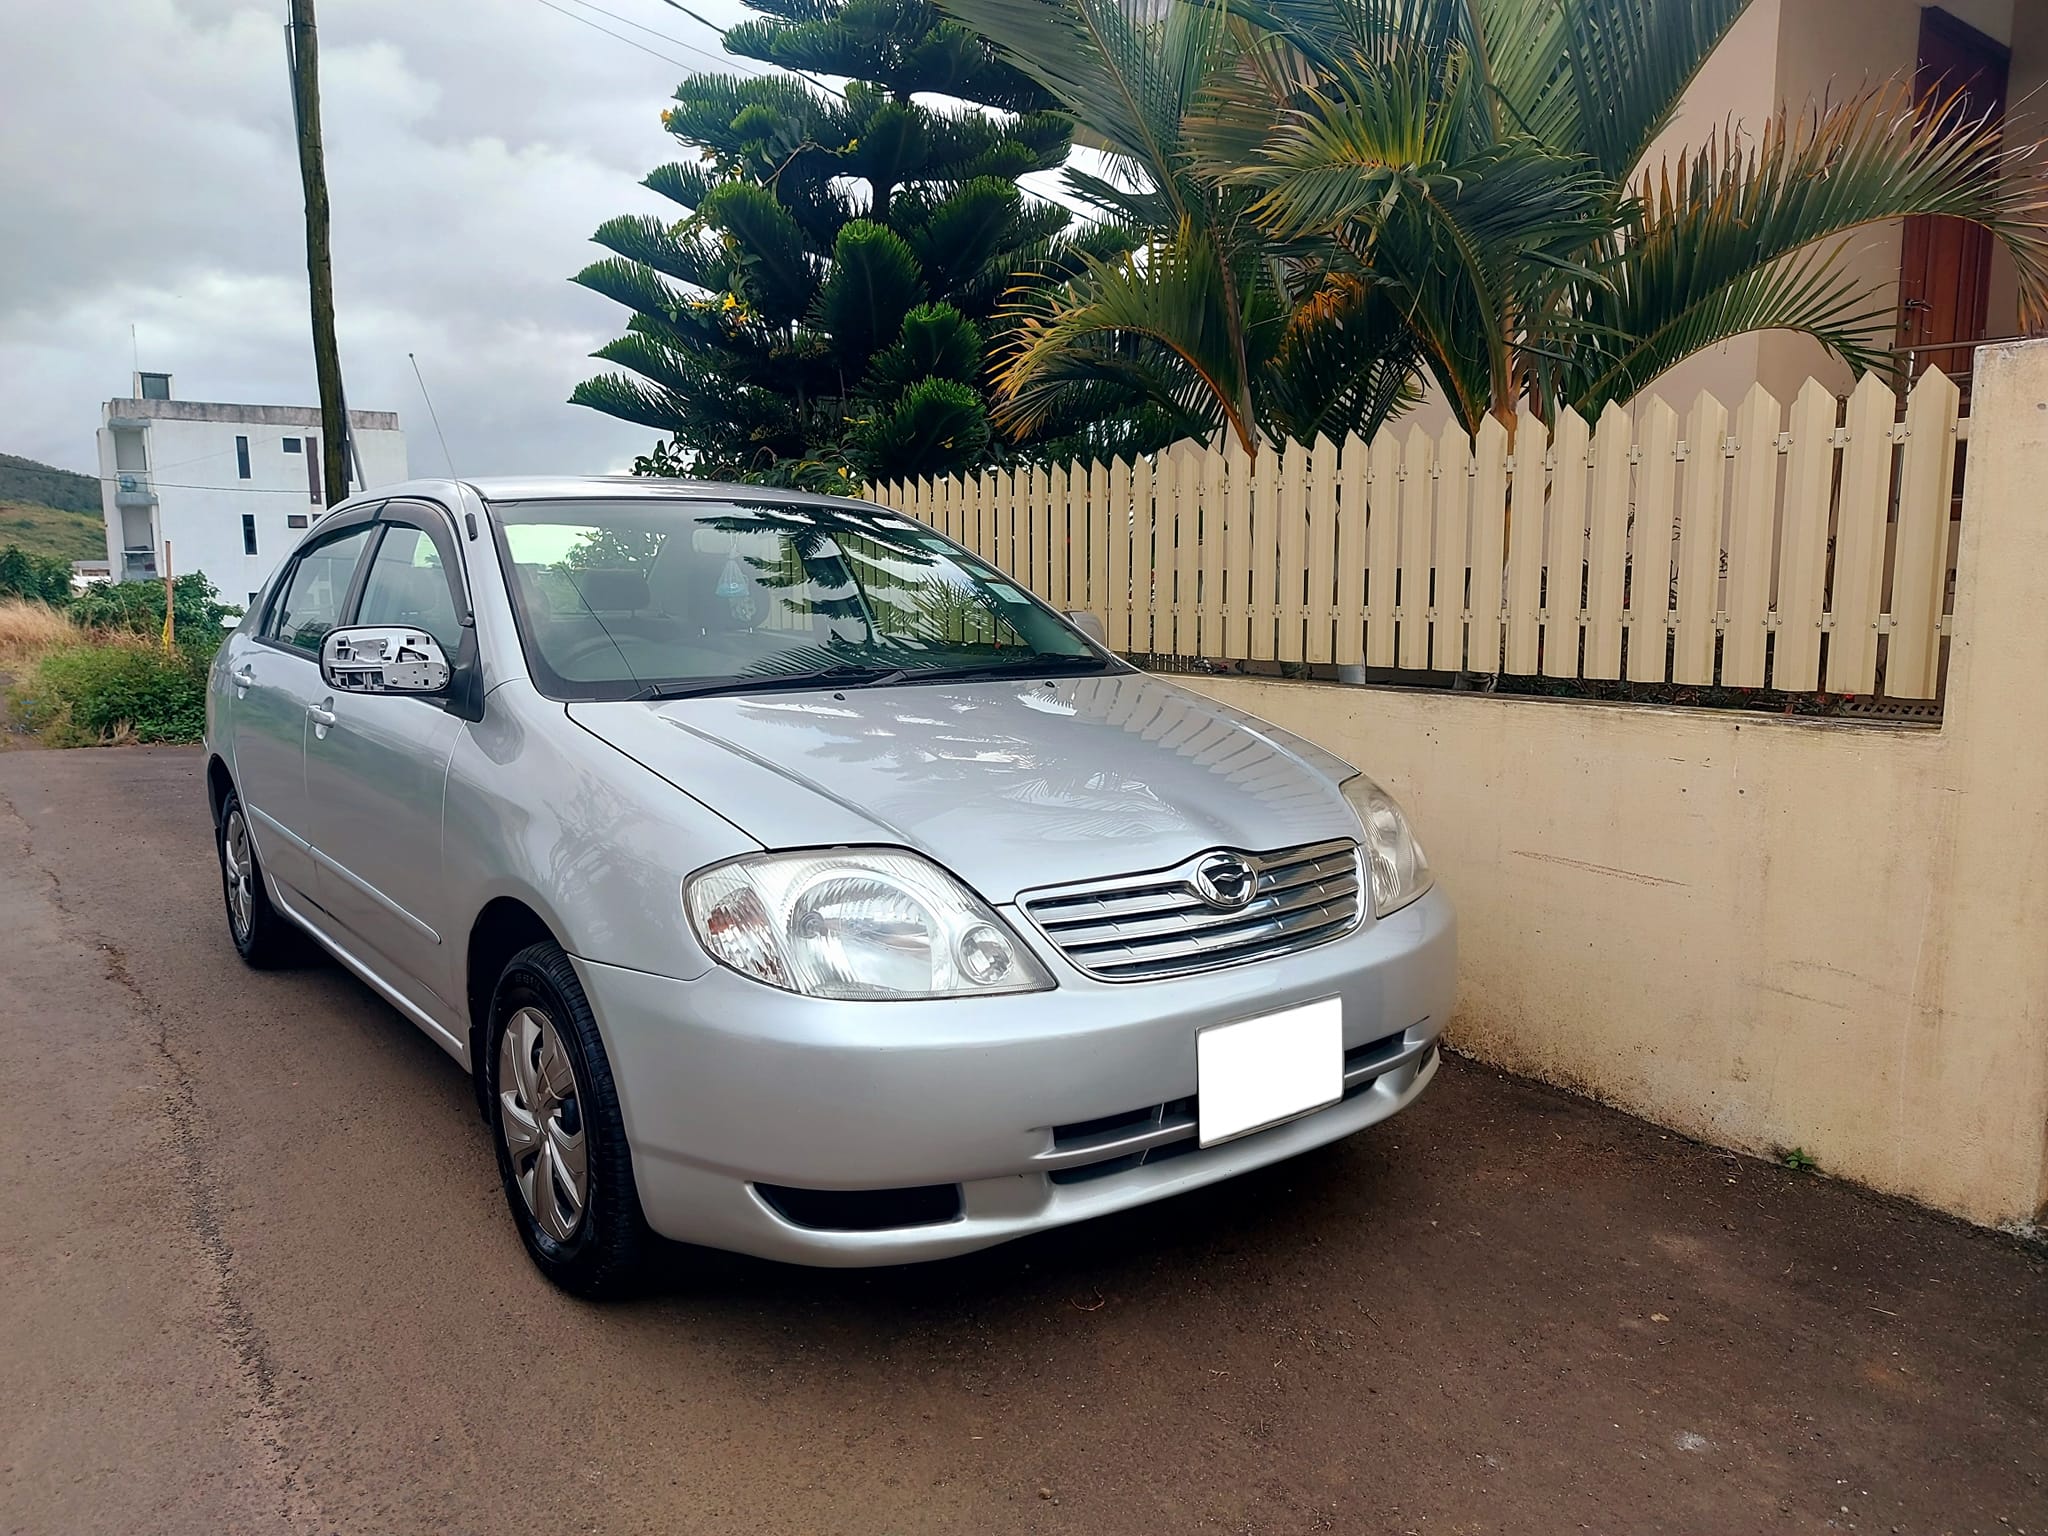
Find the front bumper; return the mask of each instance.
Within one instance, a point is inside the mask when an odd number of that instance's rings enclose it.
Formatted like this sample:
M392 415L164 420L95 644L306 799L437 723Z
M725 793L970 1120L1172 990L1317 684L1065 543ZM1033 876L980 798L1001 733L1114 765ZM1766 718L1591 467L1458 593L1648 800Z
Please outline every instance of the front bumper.
M618 1087L643 1210L652 1228L670 1238L795 1262L854 1267L950 1256L1185 1191L1324 1145L1398 1112L1425 1089L1437 1066L1436 1042L1454 998L1455 929L1448 900L1435 891L1390 917L1302 954L1171 980L1112 984L1083 977L1012 918L1060 984L1049 992L967 1000L843 1003L787 995L720 968L688 983L577 959ZM1156 1109L1155 1126L1196 1091L1196 1031L1330 996L1341 997L1353 1088L1339 1104L1207 1150L1176 1143L1172 1156L1123 1157L1084 1175L1068 1128ZM962 1212L949 1222L874 1231L822 1230L788 1221L760 1196L756 1183L830 1191L960 1184Z

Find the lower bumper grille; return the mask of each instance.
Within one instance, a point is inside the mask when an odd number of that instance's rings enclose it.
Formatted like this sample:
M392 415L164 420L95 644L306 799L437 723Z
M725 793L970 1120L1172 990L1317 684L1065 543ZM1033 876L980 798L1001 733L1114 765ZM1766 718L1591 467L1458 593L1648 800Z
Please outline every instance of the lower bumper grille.
M1198 1151L1199 1097L1193 1095L1093 1120L1053 1127L1050 1156L1061 1163L1046 1175L1054 1184L1067 1185L1087 1182ZM1344 1057L1344 1101L1366 1092L1407 1049L1407 1032L1402 1030L1348 1050Z

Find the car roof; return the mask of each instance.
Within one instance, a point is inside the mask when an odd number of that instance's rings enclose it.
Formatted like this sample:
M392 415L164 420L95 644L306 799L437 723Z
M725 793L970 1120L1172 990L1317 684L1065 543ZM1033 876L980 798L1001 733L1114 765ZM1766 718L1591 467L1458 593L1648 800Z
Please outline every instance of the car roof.
M412 494L446 495L459 482L487 503L606 499L683 500L817 505L871 513L888 510L872 502L773 487L700 480L618 475L614 476L545 476L468 478L458 482L442 479L419 479L362 493L367 499Z

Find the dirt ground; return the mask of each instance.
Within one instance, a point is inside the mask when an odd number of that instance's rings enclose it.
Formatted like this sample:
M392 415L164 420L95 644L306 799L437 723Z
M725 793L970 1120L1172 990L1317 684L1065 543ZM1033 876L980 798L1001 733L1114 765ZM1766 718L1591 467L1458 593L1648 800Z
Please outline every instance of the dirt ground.
M942 1265L885 1272L808 1272L675 1248L646 1298L598 1309L559 1296L530 1271L504 1213L487 1138L455 1065L364 988L329 964L272 976L245 972L225 937L196 752L182 748L0 754L0 1158L0 1530L27 1532L1134 1532L2048 1532L2048 1259L2015 1243L1833 1183L1699 1147L1617 1113L1453 1059L1415 1110L1344 1145L1178 1201Z

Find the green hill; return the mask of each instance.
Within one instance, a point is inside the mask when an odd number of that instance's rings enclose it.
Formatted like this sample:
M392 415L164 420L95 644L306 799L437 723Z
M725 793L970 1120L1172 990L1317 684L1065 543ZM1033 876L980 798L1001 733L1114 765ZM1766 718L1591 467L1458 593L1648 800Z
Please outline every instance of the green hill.
M98 481L92 476L61 469L26 458L0 453L0 503L26 503L55 510L91 514L96 520L101 514L102 503Z
M106 558L104 518L96 506L90 513L0 498L0 550L16 545L28 553L59 557L68 561Z

